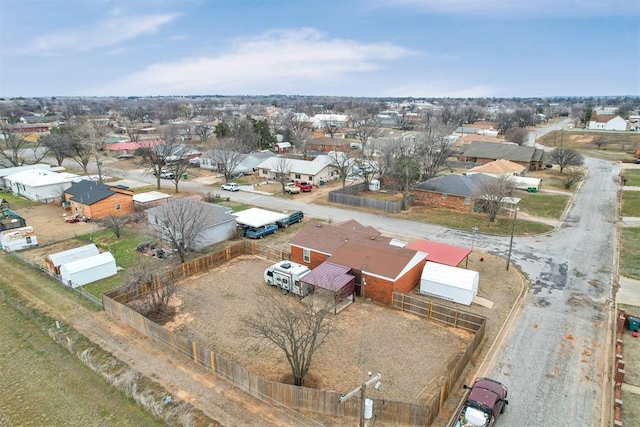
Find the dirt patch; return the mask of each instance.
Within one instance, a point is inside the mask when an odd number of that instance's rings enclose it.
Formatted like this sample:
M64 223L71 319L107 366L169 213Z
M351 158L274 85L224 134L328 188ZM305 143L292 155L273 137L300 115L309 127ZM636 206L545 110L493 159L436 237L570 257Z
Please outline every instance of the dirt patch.
M381 398L413 402L425 401L433 390L428 385L439 378L448 362L458 357L472 337L470 333L444 326L382 305L359 300L335 316L338 331L316 354L309 374L310 386L343 392L347 392L362 382L368 371L382 372L384 387L379 394ZM218 352L225 357L268 379L275 381L286 381L291 371L281 352L270 345L245 338L239 332L242 326L242 319L253 314L260 303L258 289L266 290L279 295L279 291L264 284L262 276L264 269L273 263L260 259L246 256L238 258L229 263L206 274L183 281L178 292L179 299L178 316L169 327ZM517 274L510 274L508 280L491 280L491 286L481 282L480 294L495 303L492 309L479 306L457 307L484 315L489 315L486 340L492 342L520 290L520 282ZM494 260L488 260L476 261L483 271L485 279L501 277L488 273L499 269ZM505 277L503 259L501 263L501 276ZM289 294L286 298L297 298Z
M27 225L33 227L40 245L46 245L84 235L100 230L99 226L93 222L84 223L86 222L69 223L65 222L65 218L71 216L71 212L58 205L50 204L44 204L15 210L25 221Z

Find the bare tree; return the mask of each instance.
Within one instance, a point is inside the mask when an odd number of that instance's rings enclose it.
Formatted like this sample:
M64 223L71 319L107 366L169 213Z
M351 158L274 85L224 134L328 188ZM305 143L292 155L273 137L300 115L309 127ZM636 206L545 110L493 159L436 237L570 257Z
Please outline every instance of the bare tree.
M106 229L113 232L115 236L119 239L127 224L131 221L131 217L127 215L109 215L99 220L100 225Z
M352 126L355 132L355 136L360 142L363 149L365 148L370 139L380 128L380 122L378 118L378 111L376 110L370 112L363 109L359 109L354 114L352 118Z
M313 304L301 303L299 300L264 290L260 295L261 304L259 308L259 313L244 320L243 335L272 343L278 348L283 351L290 366L295 385L300 386L304 385L304 379L311 365L315 352L323 345L334 330L331 312L327 306L317 308Z
M562 174L564 169L569 166L582 166L584 163L584 157L577 151L573 149L567 148L554 148L549 155L549 161L554 164L557 164L560 168L560 174Z
M382 150L381 163L382 176L386 176L390 178L394 186L403 196L402 210L408 209L408 200L411 194L412 188L420 176L420 166L417 159L417 154L415 141L404 139L397 139L383 146Z
M146 166L156 177L156 183L157 189L161 189L161 178L163 170L167 170L168 159L175 154L175 151L179 148L178 137L178 127L174 125L169 125L162 132L162 144L153 145L142 140L139 141L140 147L137 152L140 154L140 166ZM176 185L176 192L179 190L176 182L173 183ZM174 177L178 176L174 172Z
M281 185L282 193L285 194L285 184L290 181L291 161L287 158L283 156L279 156L275 161L273 165L273 171L275 178Z
M195 132L201 142L208 142L214 135L214 129L210 126L206 124L200 124L202 125L197 125L195 128Z
M515 127L517 128L512 128L508 129L505 133L505 138L507 142L512 142L520 146L525 145L528 140L529 134L527 130L523 128Z
M71 131L67 126L52 129L49 134L38 139L47 149L47 152L55 158L58 166L61 166L64 160L69 157L72 151L72 140Z
M185 198L177 198L156 207L148 214L153 217L150 221L152 228L161 235L163 239L167 240L179 256L181 263L185 263L187 252L200 248L204 243L204 232L217 223L216 216L210 204Z
M583 168L575 166L568 166L564 174L560 177L560 181L565 189L569 189L576 184L582 180L583 180L586 175L586 171Z
M488 176L484 176L475 191L475 195L484 212L486 211L488 223L493 223L502 205L504 198L509 196L515 186L515 181L512 175L504 174L497 178Z
M76 136L72 138L71 151L68 157L74 160L81 168L85 174L90 175L89 164L94 162L98 175L98 181L102 183L103 179L102 167L104 154L103 150L107 133L107 129L103 122L94 120L83 120L72 123L72 129Z
M335 151L328 153L329 159L330 157L329 165L337 171L339 176L342 183L342 188L345 188L346 184L346 180L349 176L353 174L353 169L354 161L346 154L342 152Z
M237 168L244 159L248 150L248 147L244 145L242 140L234 138L223 138L215 141L211 146L212 148L209 153L219 172L223 174L226 182L230 181L236 172Z
M309 142L311 141L312 135L311 123L302 119L299 115L292 114L285 120L285 126L289 129L292 140L291 142L298 152L299 151L302 155L304 160L307 160L309 149Z
M3 124L0 127L0 131L2 136L2 140L0 143L0 156L10 162L12 166L20 166L24 164L25 160L23 156L23 152L29 144L28 137L33 133L29 132L22 132L19 125Z
M606 139L604 135L597 135L593 138L592 142L597 148L599 150L603 147L605 147L610 144L610 141Z
M172 316L173 310L169 303L177 288L176 278L171 275L163 274L162 265L157 260L144 258L129 267L125 277L125 283L131 293L136 294L142 294L132 304L135 309L146 317L152 320L161 322Z

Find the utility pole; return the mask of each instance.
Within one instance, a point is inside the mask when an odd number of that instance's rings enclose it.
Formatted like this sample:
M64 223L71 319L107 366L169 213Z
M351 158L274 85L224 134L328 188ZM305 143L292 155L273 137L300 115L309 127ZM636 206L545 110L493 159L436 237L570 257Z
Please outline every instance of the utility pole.
M478 230L478 227L476 226L475 225L472 229L473 234L472 235L471 251L473 251L476 234ZM468 266L468 256L466 257L465 268L466 270Z
M359 427L364 427L365 411L366 390L369 385L375 384L375 389L378 390L380 389L382 385L379 381L381 379L381 375L382 374L378 373L374 376L369 372L370 379L364 383L348 393L340 397L339 402L343 403L360 392L361 401L360 404L359 423Z
M510 241L508 255L506 267L507 272L508 271L512 252L512 247L514 235L515 225L516 221L517 213L519 209L517 205L516 206L512 224Z

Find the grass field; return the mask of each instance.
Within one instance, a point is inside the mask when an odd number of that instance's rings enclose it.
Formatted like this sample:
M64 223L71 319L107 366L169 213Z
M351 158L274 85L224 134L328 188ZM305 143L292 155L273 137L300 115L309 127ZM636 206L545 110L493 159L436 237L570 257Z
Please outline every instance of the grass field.
M536 193L537 194L528 194L522 198L519 204L520 208L525 212L533 216L545 217L549 218L560 219L571 197L565 195ZM519 196L519 194L514 194L514 196Z
M636 186L640 187L640 169L629 169L625 170L623 175L626 180L627 180L626 185L629 186Z
M164 424L157 421L124 395L109 385L64 348L57 344L41 329L28 318L0 298L0 389L0 425L28 425L105 426L117 425L122 426L159 426ZM8 290L0 288L4 293Z
M640 260L640 228L625 228L621 230L620 254L619 271L620 275L637 279L640 279L640 264L638 260Z
M538 139L539 143L551 148L558 147L572 148L578 150L586 155L612 161L633 161L635 150L640 147L640 133L636 132L613 132L581 130L562 130L551 132ZM594 143L595 137L600 137L604 141L599 150Z
M620 215L624 217L636 217L640 216L640 192L636 191L622 191L621 211Z

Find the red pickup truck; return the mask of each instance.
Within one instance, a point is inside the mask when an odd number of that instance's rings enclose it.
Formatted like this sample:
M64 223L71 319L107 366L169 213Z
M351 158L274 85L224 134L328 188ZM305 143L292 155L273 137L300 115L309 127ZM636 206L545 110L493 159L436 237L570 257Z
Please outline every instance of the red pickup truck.
M313 187L311 183L304 181L296 181L295 184L298 187L304 192L309 192L311 191Z
M508 392L506 387L497 381L487 378L480 378L475 380L473 386L463 385L465 389L469 390L465 398L464 404L460 407L450 427L494 427L499 417L504 412L505 407L508 403L507 396Z

